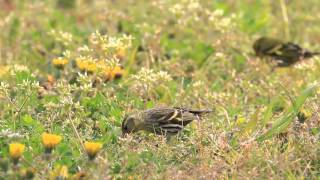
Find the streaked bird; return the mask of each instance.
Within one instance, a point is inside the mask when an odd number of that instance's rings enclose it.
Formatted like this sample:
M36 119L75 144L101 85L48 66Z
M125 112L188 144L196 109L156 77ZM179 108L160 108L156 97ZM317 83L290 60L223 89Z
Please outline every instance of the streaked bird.
M165 107L160 107L158 108L154 108L143 111L129 115L125 117L122 123L122 131L123 135L130 133L136 132L141 130L153 133L160 135L164 135L169 136L175 135L183 129L183 128L194 120L200 120L203 115L212 112L211 110L194 110L183 108L179 108L173 107L175 108Z
M312 58L313 56L318 55L320 54L319 52L312 52L308 50L302 48L298 45L291 42L284 42L280 40L273 38L265 37L261 37L255 41L253 45L253 49L258 57L266 57L266 56L270 57L274 60L275 60L278 66L288 66L292 65L301 60L306 59Z

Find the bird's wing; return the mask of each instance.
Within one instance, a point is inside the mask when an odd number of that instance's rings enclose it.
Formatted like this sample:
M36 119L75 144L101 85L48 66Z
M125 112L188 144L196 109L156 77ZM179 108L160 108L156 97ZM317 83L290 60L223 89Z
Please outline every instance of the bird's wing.
M256 41L254 46L256 53L264 55L270 55L274 53L279 51L282 47L283 46L283 42L280 40L272 38L260 38L260 39Z
M266 54L272 55L276 54L274 55L281 55L282 53L281 49L283 48L283 44L277 44L276 46L270 47L267 51L266 49Z
M305 56L304 55L305 50L300 47L299 45L289 42L284 44L283 45L279 51L278 49L279 53L275 53L273 54L275 58L280 59L283 61L284 65L288 64L288 65L292 64L296 62Z
M183 109L173 108L155 108L153 109L149 109L145 114L147 115L146 119L162 124L170 123L175 124L181 124L179 125L186 124L182 122L189 121L190 121L190 117L188 116L196 116Z
M187 112L197 115L202 115L207 114L212 112L212 110L210 109L205 109L197 110L185 108L179 107L173 107L176 109L180 111Z
M282 48L282 50L285 54L286 53L298 55L302 55L304 50L298 45L290 42L285 44L284 44Z
M183 108L170 108L164 107L162 108L156 108L150 109L146 111L143 113L145 117L142 119L145 119L146 126L148 127L149 131L153 131L156 133L161 134L166 133L175 134L182 130L184 126L185 126L194 120L198 120L204 114L211 112L211 110L194 110Z
M155 108L147 110L144 114L146 114L147 118L146 119L158 122L167 121L172 119L178 116L178 111L172 108Z
M146 116L147 123L153 130L154 131L159 134L164 132L173 134L177 133L182 130L184 126L185 126L194 120L199 119L199 113L204 113L201 111L197 112L199 111L189 112L188 110L180 108L156 108L148 110L145 113L147 117Z
M146 123L149 130L154 132L157 134L172 134L172 135L176 134L183 129L183 125L181 123L177 123L179 122L181 117L182 117L181 113L177 110L173 108L154 108L146 111L142 114L145 114Z

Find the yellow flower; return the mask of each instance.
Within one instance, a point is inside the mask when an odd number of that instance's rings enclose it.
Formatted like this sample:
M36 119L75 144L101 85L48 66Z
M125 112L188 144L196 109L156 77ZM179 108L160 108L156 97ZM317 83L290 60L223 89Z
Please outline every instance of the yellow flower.
M114 79L121 78L124 73L124 71L120 66L116 66L111 72L111 79Z
M12 143L10 144L9 145L9 153L11 157L13 160L14 164L17 164L19 160L19 159L24 151L25 149L25 145L18 143Z
M96 64L95 64L92 62L88 63L88 64L86 68L86 71L90 73L91 73L95 72L97 68Z
M86 66L87 66L87 62L83 59L81 58L77 58L76 60L76 64L78 68L82 71L84 71Z
M85 142L84 144L86 152L90 160L92 160L96 157L97 153L101 150L102 146L102 143L94 142Z
M106 80L111 80L115 79L120 78L123 76L124 72L124 70L119 66L117 66L112 69L109 67L105 68L104 71L104 75Z
M68 167L64 165L63 166L57 165L59 166L56 166L52 172L51 171L49 179L51 180L55 180L57 179L62 180L66 180L68 177Z
M91 73L95 72L97 70L97 66L95 62L93 60L89 60L81 58L77 58L76 60L76 64L78 68L82 71L85 71Z
M42 142L45 148L46 152L47 153L51 153L52 149L54 148L61 142L62 138L61 136L53 134L43 133L42 136Z
M52 60L52 64L59 69L65 68L64 67L67 63L68 65L68 59L60 57L58 58L56 58Z

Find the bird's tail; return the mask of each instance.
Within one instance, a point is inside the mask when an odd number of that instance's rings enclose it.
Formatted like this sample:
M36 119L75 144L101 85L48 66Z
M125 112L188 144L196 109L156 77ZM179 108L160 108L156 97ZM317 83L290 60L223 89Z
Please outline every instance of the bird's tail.
M212 112L212 110L210 109L204 109L202 110L189 110L189 112L194 114L201 115L207 114Z
M178 107L174 107L177 109L182 111L189 112L196 115L201 115L199 116L210 113L214 110L208 109L203 109L197 110L185 108Z
M312 57L320 55L320 52L312 52L306 51L305 53L304 51L303 57L306 58L312 58Z

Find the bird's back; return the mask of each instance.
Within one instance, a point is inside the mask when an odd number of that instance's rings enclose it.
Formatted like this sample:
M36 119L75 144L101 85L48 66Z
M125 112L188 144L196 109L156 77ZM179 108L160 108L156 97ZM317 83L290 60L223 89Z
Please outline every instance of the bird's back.
M155 132L157 134L169 133L170 134L175 134L182 130L184 126L188 125L188 124L194 120L198 120L204 114L211 112L211 110L192 110L184 108L176 108L162 107L160 108L155 108L144 111L143 114L145 120L146 126L146 130L151 132Z
M267 55L271 53L283 45L283 42L277 39L266 37L261 37L254 42L253 46L254 52L255 50L256 55L261 56Z

